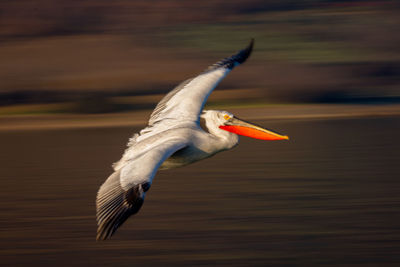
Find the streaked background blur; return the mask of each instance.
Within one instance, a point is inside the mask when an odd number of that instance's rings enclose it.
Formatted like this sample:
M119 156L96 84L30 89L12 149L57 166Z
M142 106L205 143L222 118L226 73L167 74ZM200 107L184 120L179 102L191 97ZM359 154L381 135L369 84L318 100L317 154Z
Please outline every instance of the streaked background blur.
M66 0L0 1L0 265L9 266L360 266L400 266L400 88L400 1L369 1L215 0L193 1ZM95 196L99 187L111 172L111 164L119 159L130 136L144 127L155 104L178 83L199 73L211 64L245 47L251 38L255 38L255 48L249 60L226 77L210 97L207 107L227 110L238 116L291 136L289 142L264 142L243 137L237 148L183 168L158 173L140 213L129 219L109 242L96 242Z
M254 54L245 66L223 81L217 93L212 96L210 103L224 103L233 104L237 102L250 104L281 103L368 103L399 102L400 96L398 85L400 74L400 37L398 33L400 22L400 4L396 1L293 1L289 0L249 1L219 1L215 0L197 1L175 1L171 0L155 1L49 1L45 0L29 1L0 1L0 115L51 113L102 113L150 108L169 90L181 81L198 73L214 62L235 52L245 46L251 37L256 39Z

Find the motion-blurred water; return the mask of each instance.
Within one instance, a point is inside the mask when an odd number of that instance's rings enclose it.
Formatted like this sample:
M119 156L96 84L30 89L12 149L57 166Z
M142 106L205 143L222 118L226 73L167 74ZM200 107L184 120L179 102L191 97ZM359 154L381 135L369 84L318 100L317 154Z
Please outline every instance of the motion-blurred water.
M158 173L141 212L127 221L110 241L95 242L95 197L98 188L111 171L110 164L118 160L123 151L125 143L135 129L125 128L108 128L32 131L0 132L1 161L0 228L0 265L11 266L23 265L58 266L168 266L220 265L231 266L349 265L360 266L398 266L400 262L400 142L400 117L355 119L263 121L258 123L289 135L290 142L267 142L242 138L239 147L206 160L183 168Z

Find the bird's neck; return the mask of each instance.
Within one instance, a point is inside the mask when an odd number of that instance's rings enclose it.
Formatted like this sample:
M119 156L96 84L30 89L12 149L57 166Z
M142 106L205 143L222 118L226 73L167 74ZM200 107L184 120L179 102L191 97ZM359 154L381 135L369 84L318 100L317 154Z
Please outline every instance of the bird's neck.
M223 130L222 129L213 127L214 128L209 129L210 134L213 136L213 142L214 142L213 146L218 150L217 152L230 149L237 145L239 141L239 136L233 133Z

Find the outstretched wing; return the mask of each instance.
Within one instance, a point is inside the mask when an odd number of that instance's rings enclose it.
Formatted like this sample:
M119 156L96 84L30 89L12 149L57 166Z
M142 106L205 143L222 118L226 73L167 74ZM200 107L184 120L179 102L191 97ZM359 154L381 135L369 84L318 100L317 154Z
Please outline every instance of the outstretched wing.
M97 221L98 225L97 234L97 240L103 240L111 237L116 230L125 222L128 217L138 212L143 203L146 191L150 188L153 178L161 164L175 152L185 147L186 142L178 138L172 138L167 140L159 145L154 147L138 158L133 159L123 167L112 174L108 178L100 188L97 194L96 209L97 207Z
M199 116L209 95L217 85L234 67L244 62L250 56L253 46L254 40L252 39L249 45L244 49L235 54L216 63L211 66L198 76L187 80L183 82L170 92L160 101L151 115L149 122L149 126L151 126L162 121L174 120L183 121L199 121Z

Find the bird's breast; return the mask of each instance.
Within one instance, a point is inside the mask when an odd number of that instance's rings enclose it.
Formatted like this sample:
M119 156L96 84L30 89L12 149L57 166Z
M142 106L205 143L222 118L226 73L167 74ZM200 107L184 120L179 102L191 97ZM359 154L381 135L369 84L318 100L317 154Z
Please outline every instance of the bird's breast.
M206 152L194 146L189 146L177 151L170 157L165 161L163 163L160 168L161 170L175 168L187 165L192 163L206 158L212 156L212 154Z

